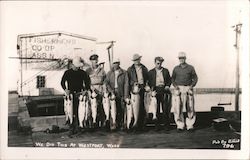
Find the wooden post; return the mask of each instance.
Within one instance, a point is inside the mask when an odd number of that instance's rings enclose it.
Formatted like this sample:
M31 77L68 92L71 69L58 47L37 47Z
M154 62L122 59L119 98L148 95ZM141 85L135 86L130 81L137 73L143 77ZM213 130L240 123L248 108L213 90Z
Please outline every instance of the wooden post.
M239 69L239 53L240 49L239 40L241 39L239 39L241 31L241 28L242 24L238 24L233 27L235 27L236 37L236 42L234 46L235 46L237 56L236 61L236 82L235 97L235 111L239 111L239 76L240 78Z

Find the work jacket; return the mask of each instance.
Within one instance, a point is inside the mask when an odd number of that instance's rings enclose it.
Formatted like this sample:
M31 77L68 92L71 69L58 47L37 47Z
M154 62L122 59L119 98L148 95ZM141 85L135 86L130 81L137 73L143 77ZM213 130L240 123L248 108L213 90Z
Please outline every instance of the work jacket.
M155 68L151 70L150 70L148 74L149 79L148 83L151 88L154 87L156 87L156 70ZM164 81L164 87L167 86L169 86L170 88L171 83L171 79L168 69L164 68L162 68L162 72Z
M119 69L119 72L117 77L118 91L118 96L121 97L128 98L129 94L129 86L128 75L126 71L122 69ZM115 72L112 68L112 70L108 72L106 78L105 83L109 92L114 92L115 90Z
M138 82L136 71L134 63L131 67L129 67L127 71L128 73L129 82L130 88L131 89L135 82ZM148 69L142 64L141 63L142 67L141 65L142 69L142 73L144 82L144 86L148 81Z

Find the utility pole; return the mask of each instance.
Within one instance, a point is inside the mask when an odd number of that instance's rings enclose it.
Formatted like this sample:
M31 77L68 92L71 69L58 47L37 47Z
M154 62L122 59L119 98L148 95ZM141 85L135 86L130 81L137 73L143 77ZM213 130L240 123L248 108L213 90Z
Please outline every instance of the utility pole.
M236 82L235 97L235 111L239 111L239 80L240 76L239 71L239 61L240 45L240 37L242 24L241 23L237 24L234 26L232 27L236 29L234 30L236 34L236 41L234 47L235 47L237 56L236 61Z

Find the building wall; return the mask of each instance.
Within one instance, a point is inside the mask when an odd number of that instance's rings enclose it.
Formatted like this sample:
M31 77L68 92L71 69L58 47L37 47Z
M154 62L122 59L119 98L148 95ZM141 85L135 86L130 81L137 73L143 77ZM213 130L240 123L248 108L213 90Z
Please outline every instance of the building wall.
M46 83L45 88L54 88L54 94L62 94L63 92L60 84L61 78L63 74L68 67L69 60L76 56L80 56L86 63L90 63L88 59L91 54L95 53L96 49L96 40L86 39L63 34L54 34L52 35L43 35L32 37L22 37L18 39L19 48L18 52L20 57L25 58L20 60L18 87L18 91L19 95L23 95L34 96L39 95L39 90L36 86L37 82L37 76L45 76Z

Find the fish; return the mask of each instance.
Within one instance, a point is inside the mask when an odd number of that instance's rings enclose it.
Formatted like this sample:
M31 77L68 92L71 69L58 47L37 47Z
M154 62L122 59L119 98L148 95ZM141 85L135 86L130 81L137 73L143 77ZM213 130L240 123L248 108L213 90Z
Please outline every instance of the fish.
M146 113L148 114L149 112L150 103L151 99L151 93L152 92L145 90L146 91L144 95L144 104Z
M66 118L66 125L67 123L72 124L73 122L73 95L71 94L67 95L65 95L64 98L64 110Z
M110 117L110 102L109 93L108 92L104 92L103 95L103 102L102 100L103 104L103 107L106 118L106 121L108 121Z
M180 90L175 89L173 95L173 99L172 103L174 111L174 113L178 115L179 116L174 116L177 117L179 117L180 113L181 115L181 95ZM175 121L178 121L176 118Z
M149 107L149 111L148 112L153 114L153 115L152 119L155 120L157 119L157 115L156 117L157 111L157 102L156 93L157 95L156 91L151 91L151 98L150 96L151 99Z
M91 112L93 123L96 124L97 122L97 93L94 91L92 91L90 98L91 108Z
M112 92L110 99L110 108L111 116L112 122L111 120L112 123L111 128L112 130L116 128L116 116L117 112L116 105L116 98L114 94Z
M87 96L85 94L81 94L79 97L79 101L78 112L79 125L82 129L83 128L83 124L85 120L87 120L86 110Z
M130 101L126 103L126 118L127 122L126 120L127 127L126 125L127 129L130 129L130 125L132 121L133 117L133 112L131 100L128 100Z
M133 128L137 126L139 114L140 106L140 96L139 94L140 90L139 85L138 83L134 83L133 88L131 94L131 99L132 105L133 115L134 119Z

